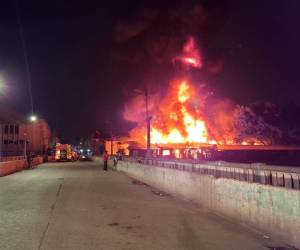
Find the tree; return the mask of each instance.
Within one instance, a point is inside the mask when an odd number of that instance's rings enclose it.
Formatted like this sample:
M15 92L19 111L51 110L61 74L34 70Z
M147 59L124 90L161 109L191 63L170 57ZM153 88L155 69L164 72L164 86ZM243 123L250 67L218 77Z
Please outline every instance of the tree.
M235 141L239 143L246 142L251 143L249 144L260 143L266 145L275 144L279 144L281 141L283 133L279 128L267 122L258 110L257 110L252 106L241 106L237 105L233 112L234 120L234 127L236 132L236 136ZM261 113L266 114L270 114L265 110Z

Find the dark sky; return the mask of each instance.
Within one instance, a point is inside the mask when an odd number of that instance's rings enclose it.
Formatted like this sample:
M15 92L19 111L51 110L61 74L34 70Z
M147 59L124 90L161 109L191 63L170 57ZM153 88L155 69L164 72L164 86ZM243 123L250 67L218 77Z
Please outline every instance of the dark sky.
M95 129L101 129L107 126L107 121L111 122L118 133L127 131L129 125L122 118L123 105L133 87L138 87L153 79L153 73L157 82L159 76L164 80L164 72L169 73L171 68L166 61L189 33L196 36L207 64L221 63L223 69L218 74L208 75L212 90L219 95L229 98L238 103L245 104L260 100L266 100L281 104L292 102L300 104L299 82L300 34L300 4L299 0L251 1L230 0L226 1L115 1L42 1L19 1L19 11L24 30L32 82L34 105L35 112L46 119L59 135L68 140L72 140L77 136L85 136ZM1 4L0 15L0 74L6 84L5 92L0 94L0 105L10 107L24 113L30 113L30 105L27 88L26 73L16 11L16 1L7 1ZM165 42L167 36L170 49L163 55L153 49ZM202 6L198 10L195 5ZM187 19L183 14L186 10Z

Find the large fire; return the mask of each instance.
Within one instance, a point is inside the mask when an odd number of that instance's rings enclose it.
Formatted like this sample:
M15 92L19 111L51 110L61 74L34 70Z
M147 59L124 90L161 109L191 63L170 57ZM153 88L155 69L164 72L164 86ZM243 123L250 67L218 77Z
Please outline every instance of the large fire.
M201 103L199 100L200 97L198 92L194 86L186 80L182 80L180 81L175 81L172 85L170 90L163 100L156 107L151 110L152 117L151 122L151 143L160 145L163 144L196 144L205 143L214 144L217 142L209 137L207 128L201 109ZM146 130L143 122L142 125L132 130L130 134L131 138L138 141L145 146L146 140Z
M149 104L151 119L151 144L159 145L172 144L196 145L201 144L234 144L234 132L230 131L228 132L228 128L232 129L232 116L227 114L225 110L214 116L214 121L208 120L207 116L203 112L206 93L201 93L202 90L196 85L192 84L187 69L186 76L179 80L173 81L169 90L164 98L160 98ZM138 97L136 103L134 102L126 107L125 114L125 119L138 122L138 126L130 132L130 140L138 141L142 145L146 146L146 117L141 110L145 110L145 102L141 101L144 97ZM199 68L203 66L201 56L195 42L194 38L190 37L184 45L182 55L175 57L174 61L178 61L186 67ZM135 116L135 109L139 109L139 115ZM257 141L251 139L251 144L257 144ZM248 144L247 140L238 143L241 144ZM215 128L217 120L218 126L218 132Z
M163 104L167 106L162 106L160 113L153 122L151 133L151 142L154 144L185 143L208 143L207 129L204 121L201 117L200 112L196 108L191 106L191 101L195 93L193 87L185 81L181 81L180 83L174 85L174 89L166 99L167 101ZM164 113L165 110L168 113Z

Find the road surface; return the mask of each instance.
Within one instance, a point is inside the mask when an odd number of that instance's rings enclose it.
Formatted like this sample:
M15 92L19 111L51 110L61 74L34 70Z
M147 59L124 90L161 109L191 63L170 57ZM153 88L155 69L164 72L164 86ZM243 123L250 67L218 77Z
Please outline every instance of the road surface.
M42 165L37 169L24 171L0 178L0 250L7 250L75 250L80 249L85 250L135 250L139 249L148 250L187 250L246 249L252 250L267 249L269 239L217 216L190 203L162 193L150 187L134 181L123 174L115 171L104 172L100 167L100 163L90 162L78 162L74 163L51 163Z

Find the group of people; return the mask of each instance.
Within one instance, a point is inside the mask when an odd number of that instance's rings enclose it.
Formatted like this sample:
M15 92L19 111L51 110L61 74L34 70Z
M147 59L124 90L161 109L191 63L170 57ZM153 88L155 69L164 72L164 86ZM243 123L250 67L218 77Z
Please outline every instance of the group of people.
M102 156L102 158L104 166L104 171L108 171L108 162L109 156L107 151L105 150ZM116 155L113 156L113 162L115 168L116 166L118 161L123 159L123 156L121 151L118 151Z

